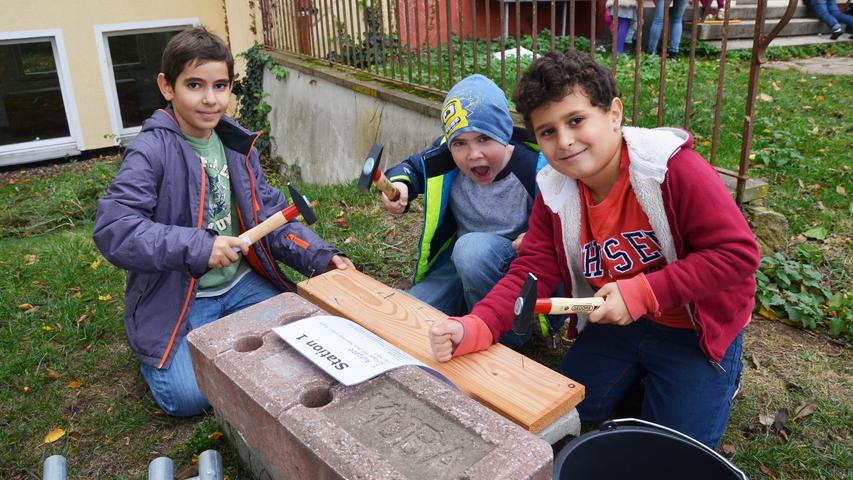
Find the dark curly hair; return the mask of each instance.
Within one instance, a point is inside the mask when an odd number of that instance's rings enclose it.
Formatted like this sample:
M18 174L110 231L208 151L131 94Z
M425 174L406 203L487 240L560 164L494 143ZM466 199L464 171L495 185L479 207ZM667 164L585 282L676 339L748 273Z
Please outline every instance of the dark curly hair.
M228 73L229 83L234 81L234 60L229 48L220 37L203 27L192 27L177 33L167 44L162 55L161 71L170 85L175 85L177 78L188 65L219 61L225 62Z
M522 114L527 128L533 132L530 120L531 112L548 103L560 100L564 97L578 91L588 96L592 105L606 110L610 108L613 100L619 96L615 80L610 71L587 54L571 49L563 53L551 52L537 58L522 76L513 93L513 99L517 111Z

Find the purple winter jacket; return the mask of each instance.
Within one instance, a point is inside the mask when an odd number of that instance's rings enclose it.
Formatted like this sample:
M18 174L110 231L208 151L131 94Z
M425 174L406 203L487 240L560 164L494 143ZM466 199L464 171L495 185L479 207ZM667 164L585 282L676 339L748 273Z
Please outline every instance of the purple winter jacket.
M181 340L192 330L187 317L197 290L198 280L208 269L208 261L216 234L206 229L208 181L200 160L183 136L170 108L156 112L144 122L141 132L126 149L120 171L105 196L99 200L93 238L105 258L115 265L128 271L125 299L125 328L130 346L141 362L159 368L168 368ZM288 202L282 193L267 183L260 166L257 152L253 147L259 133L252 133L224 116L215 129L224 145L232 189L232 198L237 204L241 232L251 228L287 206ZM307 276L325 272L332 256L342 252L327 244L301 222L291 221L252 246L246 258L253 269L283 291L295 291L294 285L277 266L275 260L281 260ZM309 243L305 250L286 237L291 233Z

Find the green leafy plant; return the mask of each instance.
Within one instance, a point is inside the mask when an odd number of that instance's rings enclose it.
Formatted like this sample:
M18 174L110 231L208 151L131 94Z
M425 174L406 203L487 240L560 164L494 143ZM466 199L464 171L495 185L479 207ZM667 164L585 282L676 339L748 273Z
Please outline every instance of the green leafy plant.
M279 65L275 63L270 54L265 51L261 45L256 44L239 55L247 61L245 77L238 77L234 82L233 92L237 98L239 106L238 113L238 121L246 128L253 131L263 131L263 135L257 141L255 146L262 155L269 155L271 146L269 134L271 126L267 116L273 108L266 100L269 95L263 91L263 72L268 69L279 80L286 78L287 72Z
M795 252L795 258L790 259L781 253L776 253L762 258L756 277L757 282L756 305L756 312L770 319L785 318L807 329L814 330L819 326L828 328L831 335L853 338L853 302L846 291L835 295L823 285L824 277L816 268L805 262L814 261L815 251L802 247Z
M367 68L373 65L381 65L385 63L389 55L393 55L399 52L399 40L397 34L385 35L380 9L368 6L364 0L359 0L359 5L363 11L365 30L360 39L353 38L346 30L347 26L345 22L338 21L336 27L336 34L340 50L329 53L329 58L333 61L361 68Z

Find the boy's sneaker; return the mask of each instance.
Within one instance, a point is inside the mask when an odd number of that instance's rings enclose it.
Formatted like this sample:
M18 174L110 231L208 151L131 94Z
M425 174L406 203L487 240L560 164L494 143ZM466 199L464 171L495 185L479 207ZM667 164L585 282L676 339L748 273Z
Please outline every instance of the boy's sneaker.
M830 36L831 39L834 40L838 39L842 34L843 33L843 29L841 25L840 24L836 24L833 28L832 26L832 32Z
M725 18L725 9L723 8L719 8L716 14L716 19L719 20L724 20Z
M679 52L675 51L668 51L667 54L668 59L672 61L679 61L680 57L680 56Z

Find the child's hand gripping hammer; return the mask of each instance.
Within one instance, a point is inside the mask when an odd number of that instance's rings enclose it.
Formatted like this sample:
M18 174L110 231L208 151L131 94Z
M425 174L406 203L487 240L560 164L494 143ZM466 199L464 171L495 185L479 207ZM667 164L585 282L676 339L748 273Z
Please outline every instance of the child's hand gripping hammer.
M375 184L379 190L383 192L390 201L395 202L400 196L400 192L393 185L379 168L380 161L384 146L377 143L372 146L365 160L359 180L358 186L359 190L365 192L369 191L371 183Z
M538 324L541 332L544 337L552 336L552 340L557 339L553 335L548 321L545 315L558 314L575 314L579 313L588 314L604 303L605 299L601 297L577 298L554 297L548 298L537 298L537 277L529 272L528 276L516 300L514 307L514 317L512 325L512 330L515 334L523 336L530 334L532 327L535 323L534 319L538 316Z
M239 237L247 246L250 246L268 234L292 220L297 216L302 215L305 224L310 225L316 222L316 216L307 199L294 187L289 182L287 187L291 197L292 203L280 211L274 214L256 226L242 233ZM287 237L302 248L308 248L308 243L304 240L291 234ZM235 247L234 250L239 253L239 248Z

